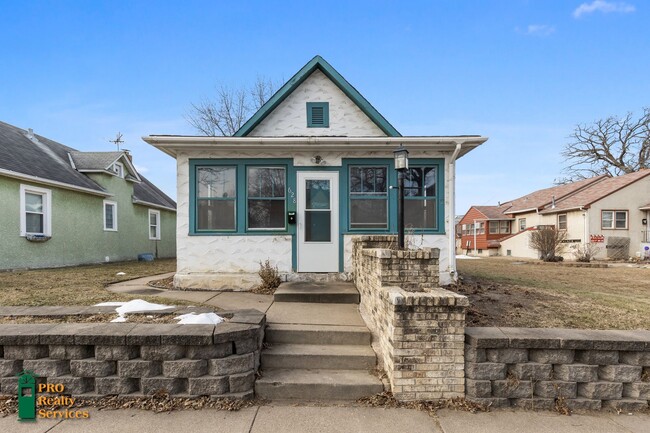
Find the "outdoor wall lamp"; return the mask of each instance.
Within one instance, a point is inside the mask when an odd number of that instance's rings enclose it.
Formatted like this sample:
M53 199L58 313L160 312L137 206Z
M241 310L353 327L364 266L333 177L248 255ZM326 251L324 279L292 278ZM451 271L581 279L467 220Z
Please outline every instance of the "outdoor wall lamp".
M317 155L311 158L311 162L317 165L325 165L326 163L324 159L319 155Z
M408 168L408 150L401 144L394 152L394 161L395 169L398 173L398 249L403 250L405 246L404 237L404 178L406 171Z

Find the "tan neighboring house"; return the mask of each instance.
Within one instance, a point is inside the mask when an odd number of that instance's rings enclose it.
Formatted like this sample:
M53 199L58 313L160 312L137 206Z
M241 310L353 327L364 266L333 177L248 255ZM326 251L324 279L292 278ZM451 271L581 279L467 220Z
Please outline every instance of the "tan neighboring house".
M511 218L511 234L498 239L498 246L492 245L502 255L526 258L539 258L539 253L529 245L530 232L544 226L552 226L566 231L566 240L565 259L574 259L574 252L577 246L591 243L599 250L594 258L605 259L650 258L650 237L648 233L648 221L650 217L650 169L645 169L634 173L613 177L603 175L568 184L540 190L497 206L502 214Z

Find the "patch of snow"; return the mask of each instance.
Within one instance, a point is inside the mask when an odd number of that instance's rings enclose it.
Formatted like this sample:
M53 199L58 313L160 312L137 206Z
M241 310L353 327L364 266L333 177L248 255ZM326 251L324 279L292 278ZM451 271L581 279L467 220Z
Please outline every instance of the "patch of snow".
M94 306L117 306L115 310L119 315L119 317L111 321L117 323L126 322L126 314L134 312L138 312L157 311L175 308L174 306L170 306L151 303L140 299L137 299L126 302L106 302L97 304Z
M123 276L127 274L124 272L119 272L115 274L117 275L115 276Z
M203 313L199 314L193 313L185 314L175 317L175 319L179 319L178 324L207 324L216 325L223 322L224 320L223 318L214 313Z
M117 307L121 306L125 304L125 302L102 302L104 303L100 303L93 305L96 306L113 306Z
M118 316L118 317L112 320L111 319L111 323L122 323L127 321L127 318L123 316Z
M464 255L456 255L456 259L480 259L480 257L470 256L466 255L462 254Z

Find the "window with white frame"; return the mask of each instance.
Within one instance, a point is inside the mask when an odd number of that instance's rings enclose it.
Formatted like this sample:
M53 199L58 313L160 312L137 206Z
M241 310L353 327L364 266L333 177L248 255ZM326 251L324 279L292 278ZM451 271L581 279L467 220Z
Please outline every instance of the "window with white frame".
M274 229L279 230L285 229L286 199L286 171L284 167L263 167L249 166L247 169L247 229L252 230L270 230Z
M160 215L160 211L149 209L149 240L161 240L161 228Z
M508 221L500 221L500 234L509 234L510 232L510 222Z
M526 218L521 218L518 220L519 226L519 231L524 231L526 228Z
M601 229L615 229L624 230L628 229L628 211L618 210L613 210L609 211L601 211Z
M111 168L114 173L119 177L123 178L124 176L124 166L123 164L119 162L115 162L112 166Z
M349 207L350 211L349 218L350 229L388 229L388 192L387 179L388 167L376 166L351 166L349 169L349 197L350 203Z
M113 201L109 201L105 200L103 203L103 211L104 231L118 231L117 210L117 203Z
M51 236L51 190L27 185L20 185L20 210L21 214L20 227L20 236L33 235L38 235Z
M558 218L557 223L558 221L558 229L561 230L567 230L567 214L559 214L557 218Z

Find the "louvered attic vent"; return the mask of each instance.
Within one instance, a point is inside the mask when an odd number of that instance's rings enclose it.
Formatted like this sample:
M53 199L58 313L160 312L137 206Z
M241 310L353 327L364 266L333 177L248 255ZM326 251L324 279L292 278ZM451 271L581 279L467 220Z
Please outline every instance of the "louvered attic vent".
M307 102L307 126L310 127L321 128L325 128L329 127L329 102Z

